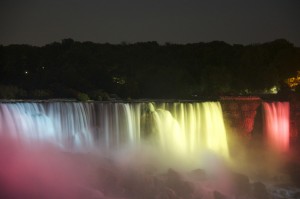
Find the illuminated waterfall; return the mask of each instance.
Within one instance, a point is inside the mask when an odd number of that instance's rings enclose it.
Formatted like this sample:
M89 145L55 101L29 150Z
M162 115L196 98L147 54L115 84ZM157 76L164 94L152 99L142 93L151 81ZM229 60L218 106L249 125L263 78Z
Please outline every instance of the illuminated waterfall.
M103 145L109 148L114 148L119 147L123 144L128 146L129 145L134 146L140 142L140 121L141 109L142 103L127 104L129 103L101 103L96 105L96 113L97 111L95 124L97 127L96 135L98 141L100 145Z
M184 155L191 154L198 154L199 151L208 150L212 151L224 157L228 157L228 152L227 139L220 102L205 102L203 103L166 103L158 104L155 110L153 104L150 111L153 116L154 123L152 126L154 133L157 131L157 141L162 149L171 152Z
M216 102L190 103L89 103L64 102L42 103L29 103L6 103L0 104L0 134L6 134L29 142L34 141L44 141L53 143L64 148L80 150L86 148L100 146L110 149L117 149L126 146L136 146L143 141L152 140L149 142L161 150L168 153L175 153L180 155L195 154L202 150L207 149L227 157L228 152L225 128L220 103Z
M46 114L45 107L40 104L32 103L15 103L11 104L0 104L0 131L1 135L6 135L11 136L17 138L23 138L28 140L35 139L39 140L48 139L52 139L55 131L53 123L50 118Z
M45 115L51 119L54 129L54 133L55 133L54 137L57 143L64 147L77 149L82 147L89 148L93 143L93 118L95 117L94 108L93 104L83 103L74 103L57 102L53 103L49 103L45 104L46 110Z
M281 102L265 103L264 101L263 105L264 111L264 123L265 121L264 129L267 139L268 142L272 148L280 151L284 151L288 150L289 146L289 103L287 102Z
M93 112L92 104L74 103L65 103L22 103L0 104L0 134L14 137L30 143L32 141L46 141L60 146L66 148L74 148L87 147L91 145L93 141L91 131L91 120L93 116L92 112Z

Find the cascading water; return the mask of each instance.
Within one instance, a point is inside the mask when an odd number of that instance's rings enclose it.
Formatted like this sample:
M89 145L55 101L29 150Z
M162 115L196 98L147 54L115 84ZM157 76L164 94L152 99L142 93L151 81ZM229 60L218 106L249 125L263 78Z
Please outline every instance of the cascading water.
M41 140L46 139L50 139L54 138L54 133L56 129L54 127L53 122L46 114L45 107L40 104L32 103L15 103L11 104L0 104L0 129L1 135L6 135L11 136L17 138L23 138L29 140L34 139Z
M43 114L50 118L50 120L54 128L55 138L55 142L64 148L71 149L79 149L83 147L86 148L93 146L94 139L93 138L93 118L95 117L94 106L93 104L85 103L67 103L63 102L63 103L56 102L54 103L48 103L44 105L46 110Z
M276 150L281 151L287 151L289 147L289 113L289 103L287 102L278 102L268 103L264 102L263 104L264 114L264 131L266 135L268 144L270 145L270 147Z
M91 145L93 141L91 132L93 113L92 104L72 103L12 103L10 104L0 104L0 134L3 135L12 136L27 142L36 141L43 141L50 142L56 145L58 145L64 148L79 148L84 146L87 147Z
M125 103L101 103L99 104L95 104L96 116L94 124L96 128L96 132L95 133L96 139L99 144L108 148L118 148L123 144L129 146L133 146L139 143L141 134L140 129L140 125L141 109L142 103L135 103L131 104Z
M189 154L193 154L197 155L200 151L209 150L224 157L228 157L227 137L223 119L222 110L220 104L216 102L206 102L202 103L164 103L158 104L156 109L151 103L150 110L153 124L151 125L152 133L156 133L157 142L164 151L177 153L185 156Z
M1 134L9 134L15 137L22 138L28 141L34 140L47 141L54 143L68 149L78 149L97 146L103 146L107 148L117 148L123 145L130 146L134 146L139 144L143 140L151 139L153 144L166 152L172 152L184 155L197 153L202 150L207 149L227 157L228 153L226 135L221 107L218 102L191 103L158 103L155 107L154 103L85 103L55 102L53 103L6 103L0 105L0 110Z

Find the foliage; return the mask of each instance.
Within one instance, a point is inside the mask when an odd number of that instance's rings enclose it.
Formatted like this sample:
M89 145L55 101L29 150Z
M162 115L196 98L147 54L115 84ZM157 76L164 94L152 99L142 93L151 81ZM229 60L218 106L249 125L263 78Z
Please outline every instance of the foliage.
M78 92L76 96L76 99L82 102L85 102L89 100L89 97L86 93Z
M40 89L36 89L32 91L32 97L35 99L47 99L51 97L52 97L52 95L51 91L47 90Z
M3 99L23 99L27 97L27 92L23 89L19 88L15 86L0 85L0 98Z
M261 44L245 45L230 45L221 41L215 41L207 43L181 44L170 44L160 45L156 42L142 42L131 44L126 43L120 44L100 44L89 42L78 42L71 39L65 39L60 42L56 42L40 47L21 45L0 46L0 84L14 86L9 89L3 89L1 96L7 98L20 98L25 97L21 91L28 90L34 97L41 98L55 97L64 98L78 98L77 92L88 93L92 100L109 100L109 94L114 93L123 98L192 98L196 96L212 96L234 94L254 94L271 88L275 85L283 85L281 83L300 69L300 49L284 39L279 39L274 41Z
M93 90L88 93L88 94L92 100L100 101L104 101L109 100L109 95L107 93L100 89L96 89L98 90Z

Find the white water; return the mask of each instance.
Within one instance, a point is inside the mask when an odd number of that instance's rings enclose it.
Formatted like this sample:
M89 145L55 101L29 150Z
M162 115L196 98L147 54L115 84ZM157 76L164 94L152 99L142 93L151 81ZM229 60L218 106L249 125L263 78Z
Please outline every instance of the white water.
M228 156L228 152L227 137L223 119L222 110L220 104L216 102L205 102L201 103L166 103L158 104L156 109L151 103L150 110L153 122L151 126L152 132L155 136L156 141L162 149L168 153L175 153L179 155L185 156L189 154L199 155L200 152L208 150L227 158Z
M192 103L162 103L155 105L155 103L83 103L55 102L53 103L8 103L0 104L0 133L24 140L27 142L36 141L44 141L49 142L66 149L73 149L78 150L100 146L109 149L114 149L131 146L133 147L138 145L145 140L149 139L162 150L168 152L174 152L179 154L196 153L200 150L207 149L223 155L228 156L226 133L220 104L216 102Z

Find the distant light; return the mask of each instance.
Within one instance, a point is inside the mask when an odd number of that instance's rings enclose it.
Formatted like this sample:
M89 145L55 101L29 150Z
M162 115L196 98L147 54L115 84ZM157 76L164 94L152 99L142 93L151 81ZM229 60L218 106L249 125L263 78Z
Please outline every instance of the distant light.
M279 93L278 92L278 90L277 86L273 86L270 90L270 93L275 94Z
M262 92L265 94L277 94L279 90L280 89L276 86L274 86L268 89L266 89Z
M43 69L45 69L44 65L42 68Z
M113 82L119 84L124 85L126 82L124 78L120 77L113 77L112 80L113 78Z
M300 71L297 71L297 76L295 77L291 77L286 79L285 81L292 90L293 88L293 90L299 85L300 81Z
M26 70L24 72L25 75L28 75L29 72Z

